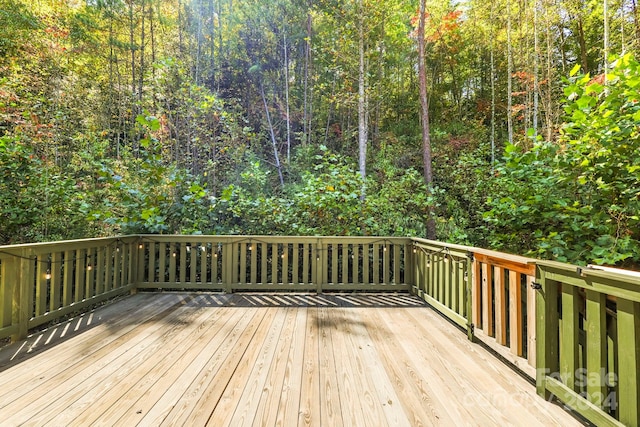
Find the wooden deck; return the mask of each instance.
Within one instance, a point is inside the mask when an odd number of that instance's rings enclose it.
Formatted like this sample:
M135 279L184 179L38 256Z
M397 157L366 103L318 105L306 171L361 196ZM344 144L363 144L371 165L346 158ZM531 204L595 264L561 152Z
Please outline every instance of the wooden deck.
M438 425L448 426L477 425L569 426L581 424L561 407L537 397L535 387L478 345L470 343L462 332L416 298L406 295L384 294L357 294L347 295L142 293L126 298L0 350L0 426L36 426L141 425L237 426L244 425L277 426L312 425L333 426Z

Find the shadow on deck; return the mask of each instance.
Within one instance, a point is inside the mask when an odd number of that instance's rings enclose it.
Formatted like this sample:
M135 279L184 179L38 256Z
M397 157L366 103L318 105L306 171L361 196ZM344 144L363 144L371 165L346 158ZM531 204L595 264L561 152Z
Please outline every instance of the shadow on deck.
M541 399L531 384L484 349L468 341L466 335L416 297L406 294L304 294L298 293L246 294L183 293L139 293L63 323L0 350L0 424L5 425L254 425L353 425L374 426L397 425L581 425L559 405Z

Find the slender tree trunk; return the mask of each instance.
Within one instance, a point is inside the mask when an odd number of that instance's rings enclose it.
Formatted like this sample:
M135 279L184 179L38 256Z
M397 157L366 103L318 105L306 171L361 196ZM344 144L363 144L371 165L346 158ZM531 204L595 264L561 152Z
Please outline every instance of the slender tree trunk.
M137 81L136 80L136 75L135 70L136 66L135 47L135 39L134 6L134 0L129 0L129 40L130 44L129 48L131 53L131 88L132 94L135 94Z
M211 18L211 23L209 26L209 35L210 39L209 52L210 57L209 58L210 75L209 76L209 86L211 89L215 88L216 73L215 68L215 13L214 2L213 0L209 0L208 5L208 14Z
M196 47L195 70L195 84L199 85L201 81L201 76L202 72L201 67L202 45L202 19L203 21L201 0L193 1L193 7L197 10L195 19L197 20L196 27Z
M537 137L538 131L538 120L539 98L539 80L538 76L539 70L539 57L538 53L539 49L538 30L538 0L534 0L533 4L534 20L533 18L534 23L533 27L534 33L534 50L533 52L534 56L533 60L534 64L533 99L533 114L532 125L534 133Z
M303 139L302 144L305 145L309 142L309 131L308 127L309 117L309 104L308 100L309 82L309 72L311 59L310 56L311 30L312 16L311 18L310 4L307 16L307 38L305 42L304 67L303 96Z
M152 0L150 4L149 11L150 32L151 44L151 63L155 65L156 59L156 47L155 30L154 1ZM152 75L155 81L156 73L156 69L152 65ZM154 101L156 99L154 94Z
M546 112L547 141L552 141L553 137L553 133L554 111L552 98L553 86L553 78L552 57L553 53L549 17L548 2L545 6L546 40L547 49L546 60L547 75L546 76L547 85L546 100L546 104L545 108Z
M490 71L491 103L491 167L493 173L495 166L495 126L495 108L496 104L495 93L495 75L494 42L494 4L492 1L491 6L491 14L490 23L491 27L490 36L491 40L490 43Z
M359 157L359 169L361 177L363 181L363 187L361 193L361 199L364 200L366 192L364 184L366 177L366 165L367 147L368 133L367 114L366 81L364 33L364 21L363 17L364 9L362 0L358 0L359 19L358 22L358 46L359 62L358 85L358 135Z
M511 0L507 0L507 116L508 138L509 144L513 144L513 130L512 107L512 75L513 71L512 54L511 29L511 8L510 6Z
M142 0L141 7L142 7L141 16L141 27L140 60L139 85L138 96L139 108L143 107L142 106L143 92L144 85L145 63L145 24L146 0Z
M580 50L580 56L581 60L582 72L587 73L590 71L588 65L587 54L587 50L584 31L583 26L583 21L582 16L579 12L577 19L578 34L578 38Z
M182 57L184 53L183 32L183 21L182 23L183 17L182 19L183 13L182 8L183 8L182 4L182 0L178 0L178 50L180 54L181 58Z
M562 66L562 71L563 75L566 74L567 66L567 58L566 45L565 30L564 24L560 29L559 33L560 33L561 46L560 47Z
M425 24L426 0L420 0L419 9L418 36L418 73L421 110L422 139L423 155L424 179L429 194L431 193L433 181L431 144L430 137L430 129L427 84L426 80L425 45ZM436 233L435 220L433 217L433 208L429 204L427 223L427 239L436 239Z
M289 91L289 70L288 47L287 41L286 26L283 29L284 58L285 84L285 91L286 113L286 124L287 146L287 163L290 163L291 145L291 129L290 114Z
M277 143L269 111L265 95L264 88L262 81L260 81L260 91L263 102L264 107L271 138L272 145L274 153L274 157L277 170L280 182L282 188L284 188L284 182L280 160L277 145Z
M635 38L635 47L637 48L640 44L640 19L639 17L637 4L635 0L631 0L632 7L632 11L634 20Z
M326 125L325 131L324 144L326 146L328 142L328 136L331 119L332 114L334 106L333 99L335 92L335 88L337 79L337 75L334 74L332 85L331 95L329 104L328 109Z
M604 50L603 67L605 77L604 80L604 84L606 87L607 83L606 75L608 72L608 67L609 45L609 25L608 0L603 0L603 10L604 32L604 47L603 45Z

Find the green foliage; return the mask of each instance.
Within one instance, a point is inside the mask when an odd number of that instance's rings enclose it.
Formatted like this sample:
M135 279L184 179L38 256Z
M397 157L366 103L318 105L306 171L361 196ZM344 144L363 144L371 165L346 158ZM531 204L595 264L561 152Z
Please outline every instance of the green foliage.
M491 237L493 245L521 252L525 250L536 255L565 261L610 264L638 261L640 257L640 150L640 64L629 54L616 61L606 81L606 86L587 75L575 75L567 81L565 111L567 120L563 128L560 144L536 141L531 151L525 151L516 146L508 146L505 151L505 161L498 170L499 176L495 187L499 194L488 201L492 209L485 214L487 221L495 227Z
M0 244L18 243L51 240L83 236L87 231L86 224L80 212L81 200L74 180L63 177L55 166L37 157L32 149L16 138L4 136L0 138Z
M292 170L300 172L296 182L288 186L283 194L269 194L269 174L259 162L251 163L238 184L229 186L213 202L210 212L213 232L226 232L246 234L338 235L414 235L423 233L428 203L434 202L429 199L420 174L413 169L399 170L388 164L379 166L377 179L367 179L368 195L364 202L360 197L362 179L350 160L322 147L300 147L292 163Z

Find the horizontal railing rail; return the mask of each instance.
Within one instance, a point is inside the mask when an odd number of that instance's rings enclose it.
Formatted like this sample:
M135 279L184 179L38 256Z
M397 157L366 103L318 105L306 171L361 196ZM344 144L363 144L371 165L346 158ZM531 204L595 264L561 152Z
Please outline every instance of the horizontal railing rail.
M412 292L466 331L470 339L479 340L536 381L538 394L549 399L552 395L597 425L640 425L639 399L640 355L640 274L602 267L582 267L507 254L489 250L416 238L380 237L137 235L119 237L21 245L0 246L0 338L11 337L14 341L26 337L29 329L80 311L113 297L140 289L221 291L230 292L243 290L321 292L344 291L377 291Z

